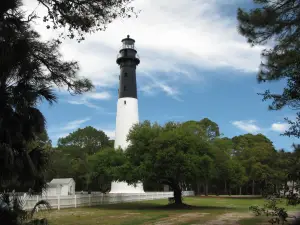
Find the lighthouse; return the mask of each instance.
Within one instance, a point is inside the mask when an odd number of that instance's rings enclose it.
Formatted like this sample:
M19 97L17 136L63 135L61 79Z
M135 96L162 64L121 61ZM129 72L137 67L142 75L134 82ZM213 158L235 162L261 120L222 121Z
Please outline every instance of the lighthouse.
M137 93L136 74L136 68L140 61L135 46L135 40L131 38L128 34L127 37L122 40L122 45L119 51L116 62L120 68L119 82L118 97L117 106L115 139L114 146L115 149L120 148L119 147L125 150L129 144L127 140L127 136L129 132L133 125L139 122L138 105ZM135 187L133 185L129 185L125 182L118 182L116 181L111 183L111 189L110 193L144 193L143 187L142 183L138 183Z

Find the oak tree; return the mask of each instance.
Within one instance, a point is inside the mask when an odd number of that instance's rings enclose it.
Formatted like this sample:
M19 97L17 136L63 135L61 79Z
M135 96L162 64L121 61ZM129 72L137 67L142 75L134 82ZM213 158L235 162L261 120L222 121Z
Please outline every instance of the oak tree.
M210 145L206 138L206 137L201 138L185 125L177 123L169 122L162 126L145 121L143 123L135 125L131 130L128 136L130 143L125 152L126 162L122 171L126 171L119 179L133 184L139 181L150 181L170 186L174 192L175 204L182 204L182 198L181 200L182 190L180 184L184 183L191 184L199 171L199 161L210 163L202 157L205 153L209 153L210 149ZM207 176L208 171L204 171L203 176Z

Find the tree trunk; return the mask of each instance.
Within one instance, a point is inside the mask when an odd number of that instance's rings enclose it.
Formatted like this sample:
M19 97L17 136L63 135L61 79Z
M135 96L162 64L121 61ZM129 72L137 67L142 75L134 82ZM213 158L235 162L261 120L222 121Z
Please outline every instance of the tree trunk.
M176 188L174 188L174 196L175 204L182 204L182 192L180 188L178 187Z
M240 185L239 190L239 195L242 195L242 187Z
M255 182L256 181L252 180L252 195L255 195Z
M205 196L208 196L208 183L209 182L205 181Z
M197 183L197 195L201 195L200 190L200 185L198 181Z
M227 182L225 180L225 185L224 194L227 194Z

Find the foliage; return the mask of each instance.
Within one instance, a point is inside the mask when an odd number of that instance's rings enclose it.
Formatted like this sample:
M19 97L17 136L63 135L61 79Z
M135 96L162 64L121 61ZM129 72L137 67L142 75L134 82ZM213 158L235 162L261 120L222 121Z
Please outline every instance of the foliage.
M181 202L181 189L180 184L192 182L197 173L201 169L198 163L202 162L204 164L208 163L207 158L203 158L205 153L209 152L210 146L205 138L201 138L189 127L183 124L170 122L162 126L145 121L143 123L135 125L129 133L128 138L131 144L128 147L125 152L126 162L121 168L122 173L119 174L120 180L133 184L137 183L139 181L151 181L170 186L174 192L175 202L179 205ZM202 176L206 176L204 172Z
M18 187L28 192L29 188L39 193L45 186L44 174L49 162L48 152L49 144L38 143L41 136L45 130L45 119L38 106L43 101L53 104L57 99L54 91L54 87L66 87L73 94L80 94L89 90L93 87L90 81L83 78L79 78L76 74L78 67L76 62L64 62L58 50L59 45L53 41L44 42L40 40L40 35L32 29L29 22L34 18L30 15L26 21L24 14L20 7L22 1L1 1L0 20L1 25L0 36L0 47L1 51L0 70L0 153L0 191L12 187Z
M149 190L161 190L164 185L169 185L173 191L192 187L195 192L200 194L202 189L205 194L211 193L220 194L260 194L265 196L275 192L279 194L280 188L293 178L288 176L292 171L297 171L299 163L295 153L284 152L283 150L276 151L271 141L262 134L255 135L249 134L237 136L231 139L224 137L209 138L205 128L196 121L189 121L181 123L168 122L163 126L147 121L132 128L128 137L131 144L125 152L112 149L112 140L107 141L107 136L93 128L89 127L75 131L65 138L60 139L58 147L52 150L53 170L48 175L49 180L55 177L73 177L76 182L76 190L92 190L108 192L112 180L125 181L132 184L142 181ZM86 130L94 132L83 132Z
M49 165L49 157L51 144L45 135L45 119L38 106L43 101L53 104L57 99L53 88L65 88L72 94L81 94L90 90L94 87L88 79L78 77L76 72L80 69L76 61L63 61L59 49L60 41L54 40L45 42L40 40L40 35L32 29L31 24L38 18L33 11L27 18L21 8L22 0L3 0L0 4L0 47L1 51L0 62L0 180L0 192L5 196L4 191L12 188L20 190L40 193L46 186L45 173ZM88 33L97 30L105 29L107 24L118 17L128 16L129 11L133 12L133 8L127 5L130 1L126 0L116 1L87 1L83 0L78 1L36 0L48 10L48 15L44 17L44 22L51 20L54 29L59 28L68 28L68 37L73 38L76 31L79 35L78 40L83 40L83 33ZM10 198L6 198L9 209L2 216L8 216L0 221L9 224L24 224L24 212L18 205L17 198L13 198L13 204L8 203ZM84 158L79 157L74 160L80 159L80 166L84 164ZM42 222L36 220L26 224L36 224Z
M58 147L70 146L77 147L81 149L88 154L93 154L100 150L100 149L110 145L108 136L102 131L94 128L90 126L80 129L80 128L74 132L70 133L67 137L61 138L59 138L57 143Z
M115 150L112 148L107 148L100 151L93 155L89 156L88 161L90 165L91 169L91 178L92 180L96 185L102 193L106 193L106 192L110 191L111 186L111 182L118 179L118 178L117 174L121 173L117 170L124 165L125 161L126 160L122 151L123 150Z
M97 189L106 190L110 183L109 177L104 174L97 174L102 167L97 160L101 158L99 153L103 151L103 154L107 153L107 148L111 147L111 142L105 133L90 126L84 128L80 128L63 138L59 138L58 143L58 147L52 150L51 155L52 163L52 167L48 173L47 178L62 177L71 177L75 179L76 183L76 190L86 190ZM95 167L95 164L98 164L99 168ZM105 160L102 162L110 162Z
M252 194L254 194L256 185L264 182L273 178L269 176L275 175L274 174L271 168L275 167L274 166L274 162L272 160L276 154L276 152L272 143L268 138L261 134L254 135L250 134L246 134L232 138L233 144L233 153L234 157L238 160L245 169L246 176L248 177L249 182L249 186L252 186Z
M205 135L211 140L216 138L220 136L220 133L218 124L214 122L207 118L201 119L198 123L203 130L205 131Z
M139 12L135 12L134 8L130 5L133 0L108 0L104 1L100 0L89 1L85 0L63 0L59 1L55 0L36 0L36 5L46 9L47 13L43 18L43 22L45 22L47 28L65 30L60 33L60 37L64 38L66 36L72 39L76 36L78 41L84 40L84 36L86 33L90 33L98 31L105 31L108 25L118 18L129 18L133 16L137 16ZM10 9L19 7L23 1L19 0L3 0L1 3L0 18L9 14L14 14ZM27 20L21 20L28 23L37 19L35 12L33 11Z
M256 216L259 216L264 215L270 217L269 222L272 224L284 224L289 221L287 221L288 215L286 210L282 207L278 207L278 201L277 199L273 197L269 197L263 207L255 206L250 206L249 209L254 212Z
M67 28L68 32L67 36L72 39L77 36L79 41L84 40L84 34L93 32L98 31L102 31L106 30L108 24L114 22L112 21L118 18L129 18L133 15L137 16L137 14L134 10L134 8L130 6L131 0L121 0L117 1L113 0L106 0L105 2L102 0L87 1L85 0L78 1L74 0L65 0L61 1L51 0L37 0L37 2L46 8L48 12L46 16L42 20L46 22L48 30L52 26L53 29L63 28ZM61 32L61 37L63 34Z
M257 78L259 82L274 81L282 80L287 83L281 94L277 94L271 93L268 89L263 95L263 100L271 99L272 103L269 107L270 110L279 110L286 106L288 106L293 109L299 110L300 102L300 66L299 62L300 58L300 29L299 25L300 13L300 5L299 1L293 0L253 0L260 6L247 12L239 8L237 15L239 23L239 32L246 37L251 46L269 43L272 47L269 49L265 49L262 53L263 60ZM284 135L300 137L300 128L299 123L300 115L298 112L296 121L288 121L292 125L290 129L284 133Z
M300 179L299 173L300 169L300 145L293 145L294 149L294 152L286 154L285 158L290 160L288 164L289 167L285 175L284 183L281 183L281 187L279 189L280 196L286 196L286 204L294 206L300 204L300 197L298 193L299 189ZM253 206L249 208L257 215L263 214L272 217L269 221L271 223L280 223L284 224L289 216L285 208L277 206L278 202L277 198L279 194L272 189L266 193L268 194L267 200L267 204L263 207ZM285 184L289 181L293 184L292 188L288 188ZM280 155L285 156L281 150Z
M47 225L48 223L46 219L33 219L33 216L35 212L36 212L38 208L44 207L47 209L51 209L50 205L47 201L43 200L38 201L30 212L23 209L24 203L24 202L19 196L15 195L11 195L7 193L2 193L0 196L0 220L2 224L9 225Z

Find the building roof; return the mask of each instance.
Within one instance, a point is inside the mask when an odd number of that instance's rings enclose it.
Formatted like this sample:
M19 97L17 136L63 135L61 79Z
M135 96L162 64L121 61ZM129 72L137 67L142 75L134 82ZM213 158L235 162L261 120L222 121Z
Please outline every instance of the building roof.
M57 184L55 185L59 184L63 185L64 184L68 184L73 180L74 182L73 178L56 178L58 179L54 179L48 184L52 185L50 184Z
M54 184L49 182L48 184L47 182L47 187L50 188L58 188L56 187L61 186L61 184Z

